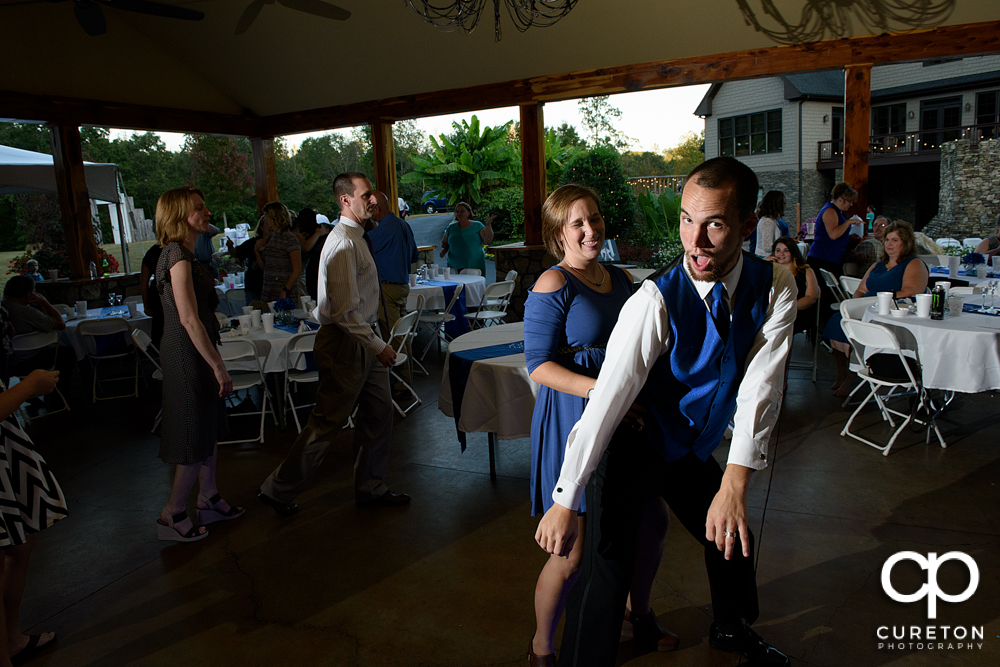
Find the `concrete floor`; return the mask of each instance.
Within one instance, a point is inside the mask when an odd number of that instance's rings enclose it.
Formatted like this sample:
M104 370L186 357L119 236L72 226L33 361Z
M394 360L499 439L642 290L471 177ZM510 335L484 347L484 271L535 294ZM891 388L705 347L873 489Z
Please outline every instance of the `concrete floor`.
M500 442L497 483L490 483L485 434L471 434L469 450L460 454L452 421L437 410L440 362L416 386L425 403L395 424L389 485L415 499L408 509L357 509L353 502L349 430L331 451L320 475L300 498L301 512L282 520L254 498L259 484L283 457L295 433L268 425L266 445L227 446L220 453L219 486L228 500L249 508L242 519L212 526L210 537L198 543L167 545L155 539L154 523L167 495L173 470L157 459L158 438L148 431L158 407L158 387L143 388L143 397L92 405L79 377L73 411L35 422L30 432L63 485L71 516L40 535L22 608L23 629L58 631L58 646L37 658L32 665L520 665L534 627L532 601L535 579L546 557L535 545L528 501L529 441ZM830 357L822 354L820 380L812 384L806 371L791 371L786 405L769 458L771 467L753 477L751 524L758 536L761 615L755 629L800 665L996 665L1000 659L1000 432L996 393L958 397L942 424L949 449L924 444L922 433L904 432L889 457L838 434L849 414L830 393ZM709 648L710 599L700 548L680 524L674 524L653 592L653 605L663 623L681 636L681 649L673 654L640 654L629 640L620 645L620 665L736 665L738 658ZM881 588L880 573L886 558L901 550L968 553L977 561L981 580L974 596L964 603L939 603L937 621L927 621L926 601L910 604L891 601ZM981 648L879 650L878 626L984 626ZM897 567L892 581L901 592L915 592L926 578L911 561ZM954 562L940 569L941 588L953 594L965 589L969 575ZM886 437L871 410L864 418L873 437Z

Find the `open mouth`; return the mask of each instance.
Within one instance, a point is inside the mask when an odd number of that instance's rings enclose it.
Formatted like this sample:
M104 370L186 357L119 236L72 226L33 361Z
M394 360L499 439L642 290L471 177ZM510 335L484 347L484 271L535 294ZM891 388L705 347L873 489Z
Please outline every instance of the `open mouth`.
M707 271L711 263L712 259L710 256L704 255L691 255L691 264L699 271Z

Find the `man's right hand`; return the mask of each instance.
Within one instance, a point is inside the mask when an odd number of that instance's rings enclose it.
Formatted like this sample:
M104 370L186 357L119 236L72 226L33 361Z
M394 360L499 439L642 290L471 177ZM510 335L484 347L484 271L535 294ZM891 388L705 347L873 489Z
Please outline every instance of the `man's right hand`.
M390 345L386 345L382 352L377 355L378 361L388 368L392 368L394 366L396 358L396 352Z
M578 528L577 513L555 502L539 522L535 537L536 541L542 549L548 553L557 555L561 557L568 557L574 545L578 535Z

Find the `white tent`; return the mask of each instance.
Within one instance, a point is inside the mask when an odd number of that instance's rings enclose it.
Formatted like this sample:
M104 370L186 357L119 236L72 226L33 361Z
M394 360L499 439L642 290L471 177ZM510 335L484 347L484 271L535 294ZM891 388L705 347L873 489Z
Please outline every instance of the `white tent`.
M0 145L0 194L33 193L57 194L54 163L51 155ZM98 201L120 203L117 179L117 165L84 162L85 177L90 197Z

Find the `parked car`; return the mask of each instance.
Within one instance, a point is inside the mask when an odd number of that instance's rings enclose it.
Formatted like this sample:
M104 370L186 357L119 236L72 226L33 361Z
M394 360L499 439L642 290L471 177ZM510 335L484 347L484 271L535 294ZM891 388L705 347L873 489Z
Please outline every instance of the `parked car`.
M428 214L433 214L437 212L448 211L453 210L454 207L449 205L448 197L428 198L431 193L429 191L424 193L422 200L421 209Z

